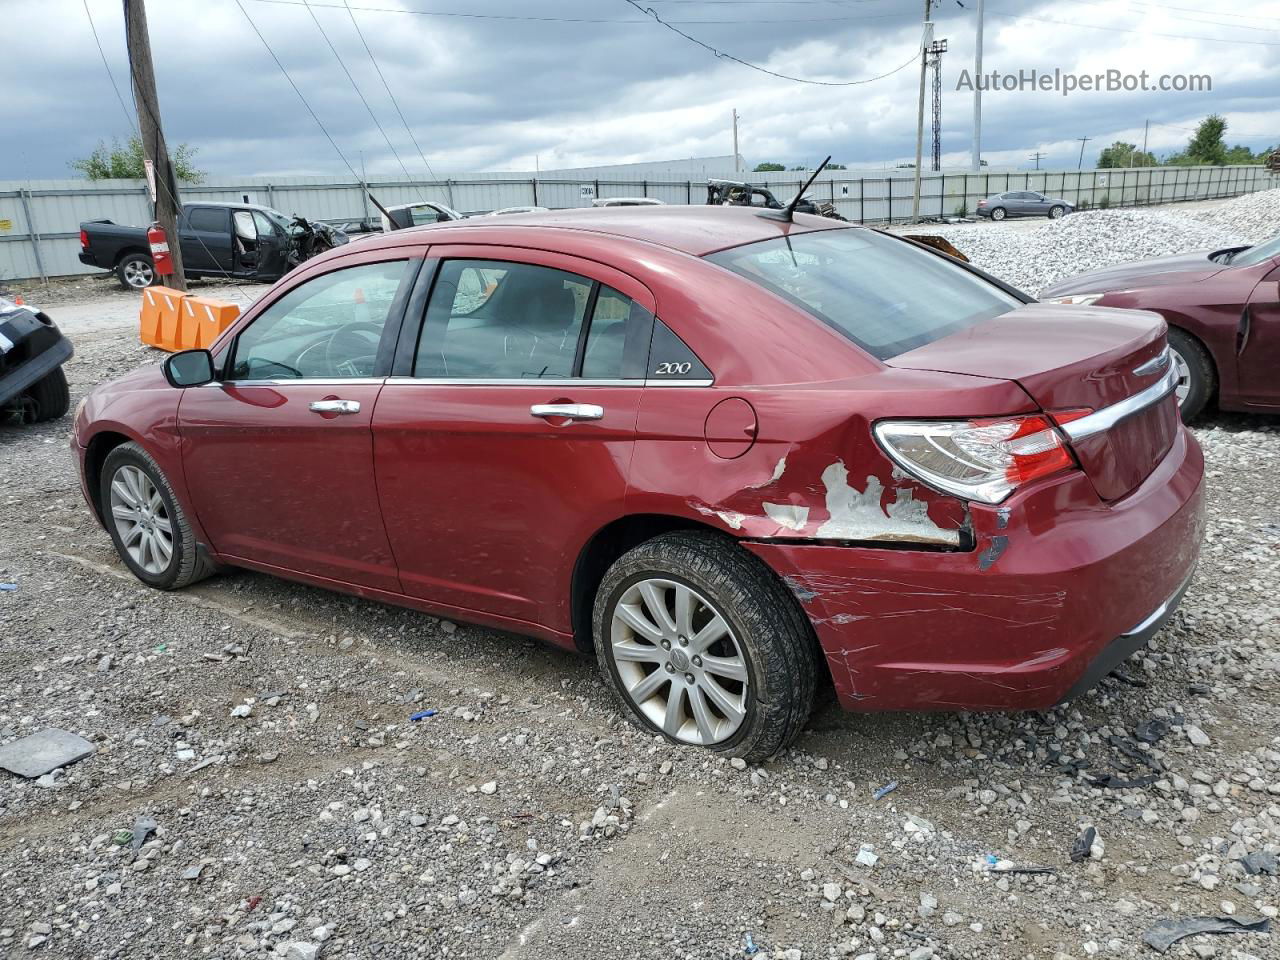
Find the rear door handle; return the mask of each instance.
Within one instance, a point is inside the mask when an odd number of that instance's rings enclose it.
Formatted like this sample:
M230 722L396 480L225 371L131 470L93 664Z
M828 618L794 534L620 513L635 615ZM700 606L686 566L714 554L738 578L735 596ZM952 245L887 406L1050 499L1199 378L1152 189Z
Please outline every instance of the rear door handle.
M329 399L311 402L309 408L312 412L332 414L355 414L360 412L361 407L359 401L342 399Z
M531 416L543 418L564 418L572 420L597 420L602 419L604 412L603 407L591 404L562 403L558 404L535 404L530 407Z

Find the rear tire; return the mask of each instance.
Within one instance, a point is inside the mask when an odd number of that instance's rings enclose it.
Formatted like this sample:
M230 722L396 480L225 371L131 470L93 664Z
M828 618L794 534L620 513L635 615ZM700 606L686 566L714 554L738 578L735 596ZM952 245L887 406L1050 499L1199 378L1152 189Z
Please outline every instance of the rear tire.
M993 221L1001 221L1005 219L1007 215L1007 213L1005 209L1001 207L997 207L992 209L990 216Z
M128 290L141 290L158 282L152 258L147 255L139 253L131 253L123 257L116 266L116 275L122 287Z
M1180 414L1184 423L1189 423L1201 413L1212 397L1216 395L1217 383L1216 370L1211 357L1195 337L1175 327L1170 327L1168 331L1168 341L1173 354L1173 361L1181 376L1178 388Z
M100 502L104 524L120 557L139 580L157 589L170 590L183 588L216 572L216 568L198 548L189 522L165 475L150 455L138 444L130 442L114 448L106 457L99 479Z
M661 535L632 549L610 566L597 592L592 620L600 670L634 723L679 744L704 746L716 753L757 762L773 756L793 742L807 722L813 705L816 667L811 626L794 599L764 565L731 540L712 534L682 531ZM650 598L656 595L668 616L654 613ZM689 604L681 625L681 592ZM645 632L632 627L639 612ZM703 646L710 635L719 638Z
M27 397L35 407L30 417L32 422L41 422L58 419L66 415L70 406L70 397L68 384L63 369L58 367L39 381L27 391Z

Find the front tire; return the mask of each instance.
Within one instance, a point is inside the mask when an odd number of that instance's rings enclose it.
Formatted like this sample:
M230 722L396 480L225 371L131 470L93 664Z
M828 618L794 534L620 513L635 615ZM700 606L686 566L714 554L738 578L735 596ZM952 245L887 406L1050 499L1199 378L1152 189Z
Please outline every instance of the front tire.
M130 442L114 448L107 456L99 478L100 502L104 523L121 558L138 579L157 589L180 589L213 573L214 569L198 550L192 529L166 477L154 460L140 445Z
M650 539L619 558L606 573L595 600L593 622L596 650L601 672L634 722L679 744L703 746L720 754L755 762L769 758L789 745L803 729L812 709L816 673L811 627L800 608L771 572L734 542L715 535L681 531Z
M27 391L27 397L35 408L30 414L30 421L35 422L42 422L61 418L68 412L70 405L69 387L63 369L58 367L40 380Z
M140 253L131 253L122 258L117 265L116 270L117 277L122 287L129 290L141 290L156 283L157 277L155 272L154 263L151 257Z
M991 210L990 216L993 221L1002 221L1006 218L1007 214L1006 210L1001 207L997 207Z
M1168 331L1168 340L1175 368L1178 372L1179 380L1176 390L1180 414L1184 423L1189 423L1202 412L1216 392L1217 382L1216 369L1208 353L1192 335L1171 326Z
M1062 205L1053 205L1048 212L1048 218L1053 219L1060 219L1065 215L1066 211Z

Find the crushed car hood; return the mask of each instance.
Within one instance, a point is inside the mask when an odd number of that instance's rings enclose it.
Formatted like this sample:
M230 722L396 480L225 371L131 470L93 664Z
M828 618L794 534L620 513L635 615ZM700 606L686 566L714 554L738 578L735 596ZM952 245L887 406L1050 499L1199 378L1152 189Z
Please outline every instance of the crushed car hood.
M1051 284L1040 291L1039 298L1044 299L1074 294L1101 293L1132 288L1177 283L1198 282L1216 275L1226 269L1226 265L1212 261L1208 257L1217 250L1199 250L1191 253L1167 256L1117 265L1093 271Z

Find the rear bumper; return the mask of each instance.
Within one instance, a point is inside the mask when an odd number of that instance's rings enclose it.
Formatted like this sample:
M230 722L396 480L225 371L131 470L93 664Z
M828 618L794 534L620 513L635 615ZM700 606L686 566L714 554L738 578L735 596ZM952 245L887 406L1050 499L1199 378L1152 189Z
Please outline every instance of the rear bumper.
M109 265L104 265L99 263L95 255L90 251L82 249L78 255L79 261L83 264L102 269L109 269Z
M24 393L41 380L70 359L74 353L72 343L60 336L51 346L0 378L0 403L6 402Z
M1150 476L1129 495L1107 504L1100 500L1086 476L1079 471L1019 492L999 507L971 505L971 521L978 548L971 552L932 552L764 542L745 544L789 583L812 622L843 706L854 711L1043 709L1084 692L1150 638L1177 608L1197 560L1204 527L1201 451L1189 432L1180 427L1172 448Z

